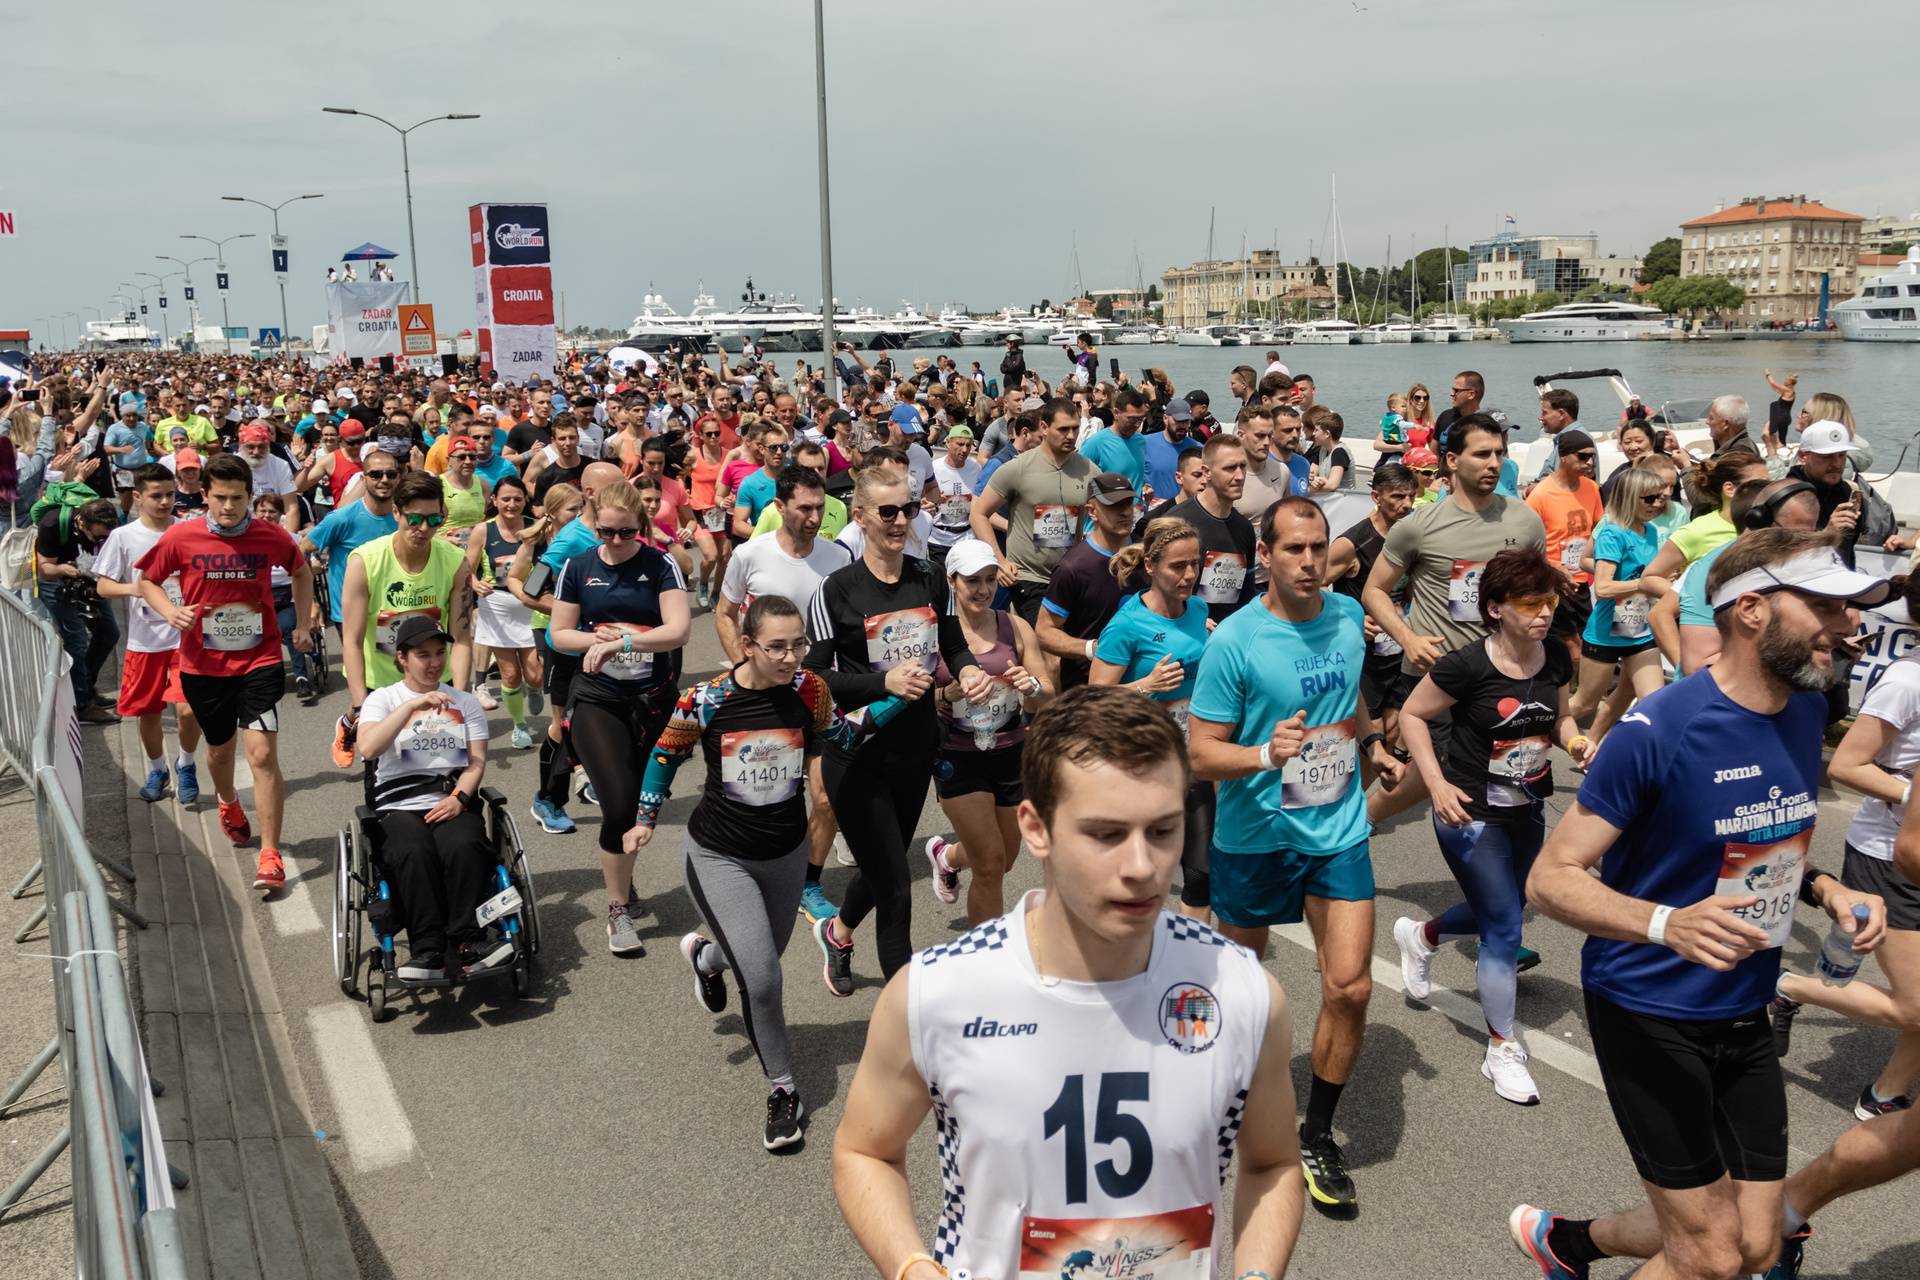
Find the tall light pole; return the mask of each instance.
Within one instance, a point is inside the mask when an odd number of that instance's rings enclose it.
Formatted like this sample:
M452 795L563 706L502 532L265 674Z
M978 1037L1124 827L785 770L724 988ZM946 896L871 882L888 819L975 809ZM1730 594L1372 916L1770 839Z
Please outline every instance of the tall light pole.
M270 210L273 217L273 249L276 253L284 251L285 245L280 233L278 218L279 210L289 204L297 201L323 198L323 193L297 195L274 205L254 198L230 195L221 197L222 201L254 203ZM291 338L285 294L285 273L276 270L282 313L281 340L283 344Z
M224 260L224 244L241 238L256 238L254 233L242 233L220 239L183 233L180 238L200 240L213 244L216 249L216 272L224 274L227 269ZM224 351L228 338L226 331L230 326L226 288L217 285L222 305L223 325L222 339Z
M176 272L163 276L150 273L133 273L137 276L145 276L153 281L153 285L162 301L165 297L165 281L182 273ZM163 332L163 347L170 342L170 335L166 308L163 303L159 308Z
M71 350L77 349L78 337L82 327L82 317L78 311L63 312L63 339L67 344L64 349ZM64 324L65 318L70 318L74 321L73 332L75 337L70 340L64 338L66 331Z
M212 256L205 256L189 261L166 255L155 255L157 259L173 262L181 266L187 288L194 288L191 274L191 266L214 260ZM193 336L197 338L198 319L197 306L197 299L189 301L190 323Z
M422 302L421 285L418 274L417 244L415 238L410 178L410 159L408 149L408 135L414 130L439 120L474 120L481 117L476 113L454 113L427 118L405 128L398 126L379 116L353 108L325 107L322 112L365 117L381 123L400 135L403 153L403 176L405 187L407 219L409 236L410 280L415 304Z
M835 363L835 326L831 244L827 112L824 34L823 0L814 0L816 62L817 124L823 318L822 334L827 394L837 399L837 367Z

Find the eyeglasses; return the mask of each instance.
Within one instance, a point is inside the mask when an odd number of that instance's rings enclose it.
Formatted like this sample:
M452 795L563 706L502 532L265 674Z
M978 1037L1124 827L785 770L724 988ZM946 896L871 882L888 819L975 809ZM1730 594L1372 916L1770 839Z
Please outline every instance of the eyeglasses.
M370 480L393 480L399 474L397 470L389 469L374 470L368 469L362 473Z
M1560 600L1558 594L1542 597L1511 598L1500 603L1504 606L1525 614L1534 615L1556 609Z
M423 527L430 529L437 529L443 525L446 519L446 515L439 513L403 513L403 518L408 526L416 529Z
M917 508L917 504L882 504L867 509L883 523L891 523L897 520L908 518L911 512Z
M598 529L601 540L608 543L622 541L639 537L639 528L632 526L603 526Z
M794 642L777 642L770 644L763 644L757 641L749 641L775 660L783 660L800 655L802 651L802 645Z

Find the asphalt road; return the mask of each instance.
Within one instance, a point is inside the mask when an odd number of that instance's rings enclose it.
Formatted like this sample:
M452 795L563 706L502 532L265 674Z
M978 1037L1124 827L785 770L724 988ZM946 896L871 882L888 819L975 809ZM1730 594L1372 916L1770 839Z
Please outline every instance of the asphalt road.
M504 984L398 1002L398 1016L379 1027L334 987L327 950L334 836L359 798L358 783L327 760L332 721L346 701L337 681L320 709L284 703L281 747L289 782L289 893L254 908L323 1142L367 1276L413 1279L472 1271L523 1276L872 1275L837 1213L828 1177L831 1141L880 983L869 938L862 938L854 997L836 1000L822 986L818 950L800 930L785 959L787 1009L812 1130L803 1150L775 1157L760 1148L764 1088L736 1009L714 1018L696 1003L675 940L699 922L682 885L677 848L695 780L688 773L635 877L647 905L645 958L616 960L606 952L591 808L575 803L580 833L550 837L524 816L536 773L535 753L507 749L502 711L488 781L512 796L532 855L545 942L532 998L515 1001ZM1334 1222L1309 1213L1291 1275L1492 1277L1534 1274L1506 1240L1505 1213L1522 1199L1587 1216L1632 1204L1640 1191L1599 1086L1579 1005L1577 935L1539 920L1527 935L1545 963L1521 979L1519 1005L1544 1102L1526 1109L1499 1100L1477 1072L1483 1045L1465 947L1451 948L1435 965L1436 1007L1414 1007L1396 989L1392 918L1434 912L1456 896L1423 816L1380 833L1373 848L1379 883L1376 983L1365 1049L1338 1116L1363 1205L1357 1221ZM1788 1073L1796 1165L1849 1126L1851 1100L1880 1064L1892 1037L1811 1010L1800 1018ZM1806 1274L1867 1280L1920 1275L1910 1186L1868 1192L1821 1215ZM1317 985L1311 952L1281 936L1267 960L1295 1004L1295 1076L1303 1097ZM942 941L965 928L961 911L940 905L922 883L915 895L915 945ZM909 1162L926 1232L939 1195L932 1139L923 1128ZM1814 853L1835 868L1851 800L1829 796ZM697 615L687 674L710 672L720 655L705 614ZM1807 966L1824 924L1805 908L1788 960ZM1008 878L1011 893L1039 882L1028 858ZM829 864L826 888L837 901L851 872ZM920 833L943 830L930 799ZM1627 1263L1604 1263L1596 1276L1623 1276Z

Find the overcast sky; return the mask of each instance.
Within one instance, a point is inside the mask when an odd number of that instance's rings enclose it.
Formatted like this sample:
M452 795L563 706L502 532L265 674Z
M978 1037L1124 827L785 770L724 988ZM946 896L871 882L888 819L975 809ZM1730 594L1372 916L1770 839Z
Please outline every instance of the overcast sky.
M1911 0L1822 5L1755 0L1340 0L915 4L827 0L836 291L843 305L964 304L978 311L1069 292L1075 243L1087 287L1132 285L1136 244L1148 278L1205 255L1210 205L1217 209L1216 256L1277 241L1290 259L1323 249L1332 174L1349 257L1364 264L1451 236L1456 245L1493 232L1510 212L1524 232L1598 232L1604 252L1633 253L1725 200L1802 192L1863 216L1920 209L1920 146L1911 137L1897 37L1912 30ZM567 322L625 325L650 284L684 312L700 284L727 302L750 273L759 289L819 299L812 6L801 0L599 3L547 0L269 5L93 0L81 21L60 5L13 8L0 87L12 121L0 209L15 212L17 235L0 238L0 329L98 305L163 253L195 258L213 248L178 236L259 233L228 249L233 323L278 324L263 209L217 199L324 193L281 214L294 253L288 303L297 332L322 320L326 265L362 240L407 252L398 138L373 122L322 114L323 105L355 106L404 124L443 112L480 111L481 121L434 123L412 135L413 186L422 278L443 330L473 322L466 206L479 201L547 201ZM210 264L195 268L204 318L219 323Z

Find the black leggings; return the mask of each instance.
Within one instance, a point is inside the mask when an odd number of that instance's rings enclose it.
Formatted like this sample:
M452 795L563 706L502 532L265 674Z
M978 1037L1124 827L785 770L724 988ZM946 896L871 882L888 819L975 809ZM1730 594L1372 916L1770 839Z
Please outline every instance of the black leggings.
M832 808L859 870L843 897L839 915L844 928L853 931L871 910L877 912L876 948L883 974L889 978L911 958L911 888L908 853L930 785L933 765L932 756L889 757L883 752L864 751L853 758L835 749L823 754L823 780Z
M495 858L481 814L469 811L432 825L424 821L424 811L386 811L378 815L383 838L382 859L407 928L410 950L416 955L444 951L450 946L482 934L472 912L489 894Z
M1216 795L1214 783L1197 779L1190 787L1185 798L1186 825L1181 863L1182 877L1180 900L1184 906L1196 909L1210 907L1209 851L1215 823Z
M567 711L569 741L593 787L602 814L598 845L604 853L622 853L622 838L636 823L638 799L646 761L669 717L678 695L670 684L656 690L635 694L631 701L615 704L576 698Z

